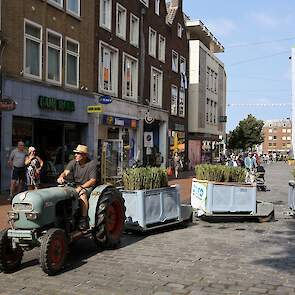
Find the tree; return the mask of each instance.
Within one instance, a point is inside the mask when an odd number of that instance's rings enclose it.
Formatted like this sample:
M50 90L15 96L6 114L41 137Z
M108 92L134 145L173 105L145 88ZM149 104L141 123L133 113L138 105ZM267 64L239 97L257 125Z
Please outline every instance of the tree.
M261 120L257 120L255 116L249 114L247 118L239 122L238 126L231 132L230 131L229 137L228 148L231 149L244 149L242 150L252 149L254 145L256 145L260 144L264 141L263 136L263 131L262 133L264 122Z

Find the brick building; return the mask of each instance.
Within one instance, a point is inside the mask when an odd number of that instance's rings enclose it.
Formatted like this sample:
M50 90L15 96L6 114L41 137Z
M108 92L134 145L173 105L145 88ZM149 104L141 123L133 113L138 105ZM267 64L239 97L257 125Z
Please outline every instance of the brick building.
M86 143L90 148L91 154L95 154L94 145L94 138L95 120L87 114L87 106L93 104L94 99L92 93L96 87L96 81L93 75L94 67L94 25L95 19L94 6L95 0L82 1L78 0L28 0L24 1L14 0L3 0L1 4L1 48L2 56L1 65L2 97L10 97L18 103L15 110L11 112L1 112L1 189L7 188L9 182L10 172L7 168L7 161L10 150L15 146L19 140L23 140L27 146L32 145L36 146L41 156L46 162L46 172L55 178L57 171L62 169L75 145L80 142Z
M263 126L264 141L262 145L262 153L267 154L273 152L279 153L284 155L288 154L291 148L292 138L292 124L290 119L283 119L281 120L271 120L265 121L264 128Z
M16 110L1 113L1 190L8 187L10 173L7 164L8 155L19 140L23 140L27 146L32 145L36 146L41 156L47 162L46 173L54 178L68 160L76 143L84 143L89 146L91 156L97 156L104 146L107 156L108 176L117 176L137 158L145 163L155 164L155 154L160 151L162 158L161 165L166 166L170 148L167 134L176 135L173 146L187 154L187 145L185 141L187 137L187 91L186 83L187 79L188 47L183 17L181 0L173 0L167 7L165 0L89 0L85 1L77 0L1 0L1 33L1 95L12 99L17 102ZM99 105L101 113L87 113L87 106Z

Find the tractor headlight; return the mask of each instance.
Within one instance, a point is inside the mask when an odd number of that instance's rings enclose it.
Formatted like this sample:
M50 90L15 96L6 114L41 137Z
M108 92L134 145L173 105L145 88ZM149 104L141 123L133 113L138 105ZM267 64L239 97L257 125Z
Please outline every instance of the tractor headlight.
M18 220L19 218L19 213L11 211L10 212L9 210L8 215L9 220Z
M30 220L34 220L38 219L38 216L39 214L35 212L26 212L25 214L27 219Z

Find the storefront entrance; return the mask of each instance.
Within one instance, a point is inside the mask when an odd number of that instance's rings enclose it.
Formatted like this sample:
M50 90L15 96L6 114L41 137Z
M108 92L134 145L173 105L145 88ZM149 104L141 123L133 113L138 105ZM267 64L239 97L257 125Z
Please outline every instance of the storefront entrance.
M16 146L18 141L20 140L24 141L26 147L32 145L36 147L38 154L44 162L44 167L42 175L41 182L46 183L51 183L55 182L58 175L64 168L67 163L73 158L73 150L77 145L81 143L82 133L86 130L87 126L86 124L79 124L67 122L49 120L45 120L17 117L13 117L13 127L12 138L13 146Z

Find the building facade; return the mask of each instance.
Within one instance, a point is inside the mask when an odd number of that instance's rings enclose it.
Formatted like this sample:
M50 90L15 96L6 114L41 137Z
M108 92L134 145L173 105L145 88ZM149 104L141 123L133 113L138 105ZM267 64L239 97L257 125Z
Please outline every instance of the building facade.
M290 153L292 142L292 124L290 119L284 119L280 120L271 120L265 121L264 128L263 126L264 141L262 145L262 152L265 154L276 152L276 153L286 155Z
M16 109L10 112L1 112L1 190L9 188L10 170L7 165L8 156L12 148L16 146L18 141L23 140L26 146L34 145L45 162L44 179L55 178L69 159L73 149L79 142L89 145L91 157L95 154L94 134L95 126L94 118L88 115L87 106L93 104L94 98L92 94L96 84L93 76L94 66L94 28L93 24L95 20L94 7L94 0L85 1L75 0L51 0L45 1L29 0L25 1L12 0L2 1L1 10L1 47L2 51L1 70L1 78L2 98L9 98L17 102Z
M171 148L187 154L187 107L188 45L182 9L182 0L172 1L168 8L164 0L86 0L30 0L26 1L10 0L1 0L1 17L1 80L2 98L9 98L17 102L16 109L10 112L1 112L1 190L8 189L10 172L7 166L7 160L10 152L20 140L24 141L26 146L34 145L46 163L45 175L54 179L71 157L73 148L79 143L87 144L93 157L103 154L107 169L104 171L108 177L120 177L123 170L138 160L148 165L166 166Z
M215 156L218 157L221 149L221 142L225 139L226 107L226 74L224 64L217 58L215 54L225 51L223 47L210 32L201 21L193 21L187 20L186 25L188 33L190 56L190 70L188 119L189 141L189 158L191 169L198 163L211 162Z

